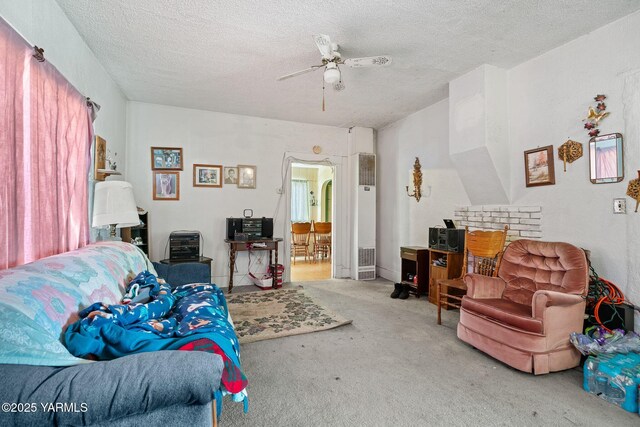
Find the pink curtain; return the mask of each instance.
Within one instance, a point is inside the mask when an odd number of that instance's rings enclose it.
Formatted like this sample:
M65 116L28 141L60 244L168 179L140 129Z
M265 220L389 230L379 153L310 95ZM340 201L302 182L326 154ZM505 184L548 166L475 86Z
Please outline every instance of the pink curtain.
M0 152L0 172L2 176L0 210L0 268L8 268L54 254L76 249L88 243L89 229L87 209L89 156L92 134L92 126L85 98L48 62L41 63L32 57L33 49L5 22L0 19L0 82L2 86L0 94L2 148Z

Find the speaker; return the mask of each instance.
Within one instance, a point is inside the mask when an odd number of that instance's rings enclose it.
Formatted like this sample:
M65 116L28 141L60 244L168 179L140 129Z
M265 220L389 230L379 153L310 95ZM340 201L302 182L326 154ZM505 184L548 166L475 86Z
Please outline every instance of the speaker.
M243 221L242 218L226 218L227 238L229 240L234 240L236 233L242 233L243 229L242 228Z
M463 229L444 229L446 234L446 250L453 252L461 252L464 250L465 230Z
M262 217L262 232L261 237L266 238L273 238L273 218L268 218Z
M433 249L437 249L438 243L438 228L429 228L429 242L428 246Z

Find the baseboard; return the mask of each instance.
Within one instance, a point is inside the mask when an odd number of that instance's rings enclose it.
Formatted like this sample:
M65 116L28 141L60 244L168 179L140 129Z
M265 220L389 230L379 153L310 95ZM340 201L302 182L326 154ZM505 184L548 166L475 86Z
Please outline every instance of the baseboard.
M387 269L383 267L379 266L376 266L378 275L383 278L393 282L398 282L400 281L401 273L398 271Z

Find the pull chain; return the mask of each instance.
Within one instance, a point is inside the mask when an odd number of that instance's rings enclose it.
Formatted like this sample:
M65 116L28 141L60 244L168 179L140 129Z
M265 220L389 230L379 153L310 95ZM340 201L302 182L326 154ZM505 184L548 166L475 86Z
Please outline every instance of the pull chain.
M325 85L324 76L323 79L323 88L322 105L322 111L325 112Z

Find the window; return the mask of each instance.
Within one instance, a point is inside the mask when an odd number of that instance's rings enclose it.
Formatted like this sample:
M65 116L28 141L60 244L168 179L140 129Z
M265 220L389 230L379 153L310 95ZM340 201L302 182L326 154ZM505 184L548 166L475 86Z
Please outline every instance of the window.
M298 180L294 179L291 183L291 222L307 222L310 220L309 203L309 183L305 180Z

